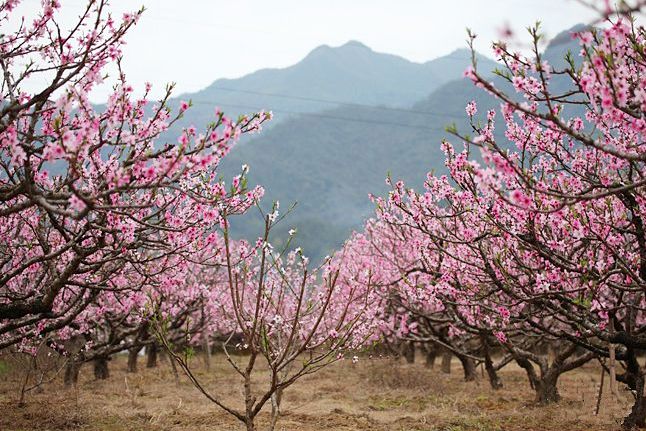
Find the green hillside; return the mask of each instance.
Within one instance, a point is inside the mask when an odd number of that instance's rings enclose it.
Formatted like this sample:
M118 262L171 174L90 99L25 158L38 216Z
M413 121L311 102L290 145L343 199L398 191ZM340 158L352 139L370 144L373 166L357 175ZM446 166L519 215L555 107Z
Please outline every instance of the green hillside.
M274 200L281 201L281 211L298 201L297 207L275 232L274 242L280 243L293 226L299 231L296 241L313 260L318 260L340 246L351 231L357 228L374 211L367 193L382 194L387 190L384 179L389 172L394 179L401 179L418 188L429 170L442 171L444 167L440 144L444 138L456 142L444 129L453 122L461 130L468 130L464 106L471 100L476 100L481 113L497 105L490 96L460 76L471 60L468 50L459 50L448 56L422 64L413 63L396 56L376 53L358 42L351 42L338 48L318 47L297 65L284 69L262 70L237 80L220 80L201 92L184 97L198 102L184 121L196 124L206 123L212 114L212 106L237 107L267 108L277 112L274 124L252 139L241 142L224 161L221 172L227 177L237 174L242 164L250 165L250 184L263 184L267 192L263 205L268 209ZM251 238L261 235L261 220L256 213L233 220L234 235ZM553 61L564 56L568 49L576 49L564 31L544 54ZM479 58L481 72L492 71L497 64L484 57ZM344 104L322 103L314 100L337 100ZM491 78L500 86L506 85L500 78ZM565 85L563 80L556 80L556 87Z

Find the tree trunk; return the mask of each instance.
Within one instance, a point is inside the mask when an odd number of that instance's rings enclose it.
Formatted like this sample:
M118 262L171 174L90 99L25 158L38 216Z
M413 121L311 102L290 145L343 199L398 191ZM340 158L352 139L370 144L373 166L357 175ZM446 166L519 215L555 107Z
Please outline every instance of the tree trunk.
M102 357L93 360L94 366L94 373L95 379L100 380L104 380L109 378L108 358Z
M282 398L283 389L277 389L271 397L271 419L269 429L269 431L274 431L280 414L280 406Z
M243 374L244 384L245 420L247 431L255 431L255 426L254 422L255 416L253 410L256 399L252 392L251 371L252 369L258 354L252 350L248 360L248 365Z
M415 361L415 346L413 342L411 341L406 341L402 346L403 355L405 358L407 363L412 365Z
M158 348L156 343L152 343L147 346L146 349L147 360L146 365L147 368L153 368L157 367Z
M626 371L621 375L617 375L618 380L626 384L633 393L635 397L635 401L628 416L624 420L622 424L622 429L631 430L637 428L642 428L646 426L646 400L644 397L644 388L645 384L643 371L639 364L634 350L629 348L626 355Z
M646 425L646 400L644 397L644 377L642 376L637 378L635 393L635 402L632 407L629 415L623 420L622 427L630 430L638 428L644 428Z
M35 367L36 356L32 356L30 359L28 368L25 371L25 375L20 390L20 396L18 406L21 407L25 405L25 398L27 385L29 381L31 374Z
M207 335L203 336L203 343L204 357L205 367L207 372L210 371L211 367L211 347Z
M490 385L493 390L497 390L502 388L503 386L502 382L497 374L496 368L494 367L490 352L489 344L486 336L483 336L482 341L483 345L484 357L484 366L487 373Z
M138 355L141 348L142 347L134 347L128 350L127 372L130 373L136 373L137 369Z
M520 356L516 356L515 359L519 366L526 370L531 387L535 390L536 396L535 400L538 404L545 405L561 400L557 388L557 382L560 372L554 369L548 369L546 363L541 365L541 375L539 376L531 362L527 358Z
M64 383L65 387L77 386L78 379L79 373L81 366L81 364L73 360L69 360L66 365L64 377Z
M553 376L549 373L537 381L535 386L536 396L536 400L538 404L543 405L551 404L560 400L560 395L558 392L557 386L558 374Z
M431 344L427 344L424 349L425 351L425 366L432 369L434 368L435 361L437 356L437 350L435 345Z
M78 361L78 355L86 340L82 335L76 335L63 343L66 351L69 353L69 359L65 366L64 383L65 387L76 386L82 362Z
M503 384L489 356L485 356L485 369L487 373L490 385L492 389L497 390L502 388Z
M175 359L172 354L166 354L168 355L164 355L168 358L169 363L170 363L174 378L174 380L177 387L180 383L179 379L179 375Z
M450 374L451 372L451 364L452 354L449 350L445 350L442 354L441 369L442 372L446 374Z
M464 378L466 382L473 381L477 380L477 374L474 360L466 356L461 355L457 355L462 365L464 372Z

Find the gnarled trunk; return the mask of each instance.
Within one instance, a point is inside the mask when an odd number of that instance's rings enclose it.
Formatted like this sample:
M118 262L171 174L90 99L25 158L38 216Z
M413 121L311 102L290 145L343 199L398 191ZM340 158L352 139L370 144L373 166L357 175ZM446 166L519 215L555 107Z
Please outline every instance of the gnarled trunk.
M108 379L109 377L108 358L104 357L100 357L93 360L94 367L94 373L95 379L100 380Z
M487 374L490 385L493 390L497 390L502 388L503 386L502 382L498 376L496 368L493 363L491 356L490 349L488 341L484 335L482 339L484 358L484 364Z
M402 353L407 363L412 364L415 362L415 346L413 342L411 341L407 341L402 344Z
M65 387L69 387L77 385L79 373L80 372L81 364L71 359L66 364L64 379L64 383Z
M427 344L424 346L425 356L425 366L432 369L434 366L437 355L437 351L436 347L432 344Z
M146 365L147 368L153 368L157 367L158 347L156 343L152 343L147 346L146 349L147 360Z
M180 383L179 378L179 373L177 367L175 358L170 353L166 352L168 354L164 355L168 360L171 367L174 379L176 386L179 386Z
M628 416L623 420L622 427L626 429L644 428L646 425L646 400L644 397L644 376L638 377L635 392L635 401Z
M69 358L65 368L64 381L65 387L75 386L78 381L78 376L82 363L79 359L79 353L86 341L82 335L76 335L64 342L65 350L69 353Z
M503 386L502 380L500 378L497 373L497 371L492 362L490 358L485 358L485 368L491 388L495 390L501 389Z
M451 372L451 364L452 354L449 350L445 350L442 354L441 369L442 372L446 374L450 374Z
M515 357L516 361L527 373L530 384L536 395L535 400L538 404L545 405L561 400L557 388L557 381L561 371L554 369L548 370L547 359L541 366L541 375L539 376L531 362L527 358L521 357Z
M629 348L626 354L626 372L617 376L617 380L623 382L630 388L633 393L635 400L630 413L624 420L621 428L629 430L646 427L646 400L644 397L644 390L645 382L643 372L637 360L634 350Z
M137 369L138 355L141 348L140 346L129 349L128 351L127 372L130 373L136 373Z
M560 395L557 388L558 374L554 373L549 373L538 380L535 385L536 397L536 402L541 405L545 405L557 402L561 399Z
M464 373L464 378L466 382L473 381L477 380L477 375L476 371L475 362L472 358L462 355L456 355L460 361L462 365Z

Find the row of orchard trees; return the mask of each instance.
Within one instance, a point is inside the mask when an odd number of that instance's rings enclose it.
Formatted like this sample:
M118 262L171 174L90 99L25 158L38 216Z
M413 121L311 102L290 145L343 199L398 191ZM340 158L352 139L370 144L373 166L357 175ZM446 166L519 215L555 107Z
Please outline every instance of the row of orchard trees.
M540 57L538 29L531 29L533 52L529 57L512 52L503 41L493 45L498 60L504 65L495 84L479 75L475 62L465 75L500 102L500 109L479 114L475 101L465 107L472 129L470 135L451 130L464 144L458 148L445 141L447 175L428 174L422 192L409 189L401 182L394 183L387 198L374 198L378 216L367 223L363 232L352 237L347 245L370 263L372 280L385 297L382 332L394 339L427 342L449 349L464 362L476 360L484 363L494 388L502 384L495 371L512 360L525 370L539 402L546 403L559 399L556 383L560 375L597 357L609 369L615 360L622 366L615 377L632 391L635 401L624 427L645 426L644 369L637 356L646 349L646 163L646 32L627 16L607 14L608 22L573 35L580 43L580 52L568 57L564 69L553 68ZM494 362L490 353L493 348L504 354ZM546 344L554 350L550 356L539 353ZM495 127L504 128L504 139L496 138ZM568 81L567 89L553 84L554 80ZM628 9L639 10L641 3Z
M558 376L597 357L612 370L613 358L625 367L615 377L634 391L635 403L624 424L628 428L645 423L644 370L636 357L646 346L643 297L646 284L645 180L643 137L646 127L646 44L644 31L621 13L604 29L580 32L581 62L571 57L563 70L555 70L540 57L538 31L533 31L534 56L525 57L509 51L504 43L495 44L495 52L505 69L498 72L515 94L482 78L475 66L466 75L501 102L500 111L480 115L474 102L467 106L474 136L461 136L463 151L444 143L448 176L429 175L420 193L395 182L387 198L375 198L378 217L351 238L340 252L313 271L301 253L271 248L271 230L281 219L276 205L264 217L265 229L254 243L229 238L230 219L256 205L264 190L246 187L246 167L227 184L217 174L218 164L241 134L256 132L271 115L263 112L233 120L216 110L212 122L200 133L188 126L176 142L166 142L159 136L177 121L191 105L182 101L174 115L170 108L170 87L160 102L149 101L150 86L137 98L120 67L122 38L141 16L141 11L114 20L105 0L91 0L72 27L57 22L59 2L46 0L32 19L18 19L19 0L4 0L0 5L0 24L10 30L1 36L2 98L0 120L0 348L37 354L40 348L58 351L69 361L72 381L79 363L95 361L101 369L113 354L161 344L201 393L252 429L262 407L270 406L272 428L278 418L283 390L296 380L376 338L434 343L456 354L469 372L474 361L483 361L493 386L501 386L497 371L512 360L524 368L540 402L556 401ZM189 347L217 338L223 340L224 352L243 385L241 405L229 405L201 384L190 368ZM87 97L108 72L116 77L114 92L100 110ZM267 363L269 385L260 389L251 383L259 360ZM230 355L229 346L239 343L247 350L245 357ZM504 143L493 134L496 122L506 130ZM551 358L537 352L547 343L555 349ZM572 83L566 91L550 84L557 79Z
M0 57L2 96L0 115L0 350L36 354L41 350L58 351L68 360L68 381L75 381L79 364L94 360L98 376L105 376L108 358L118 352L130 351L132 363L143 346L164 346L197 387L210 399L254 430L256 416L265 405L272 404L272 428L278 416L282 391L295 380L341 357L347 349L358 347L371 337L368 305L379 301L370 294L370 284L343 285L339 284L340 260L328 261L318 270L308 271L307 259L298 252L275 251L270 244L270 230L280 219L277 206L265 217L265 229L254 244L229 238L230 219L256 205L263 194L262 187L247 188L245 168L227 184L217 175L218 164L241 134L257 132L272 115L262 112L232 120L216 109L212 121L202 132L188 126L176 142L165 142L161 135L185 114L191 103L181 102L174 114L170 108L171 86L159 101L149 100L150 84L138 98L121 70L121 52L126 32L139 20L142 10L117 19L110 14L107 0L89 0L76 21L68 26L57 19L61 5L58 0L43 0L31 18L20 18L20 0L5 0L0 3ZM188 347L215 339L224 340L224 348L238 342L249 352L243 365L229 355L231 365L240 375L244 385L242 407L225 405L198 382L189 368ZM105 106L98 108L90 103L87 95L109 75L115 87ZM258 359L265 359L270 372L268 388L255 388L250 382Z

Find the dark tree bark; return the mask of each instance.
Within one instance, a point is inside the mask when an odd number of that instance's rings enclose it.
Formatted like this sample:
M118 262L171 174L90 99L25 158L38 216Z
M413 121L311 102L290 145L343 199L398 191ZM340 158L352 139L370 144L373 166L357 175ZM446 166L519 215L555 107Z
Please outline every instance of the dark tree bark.
M104 380L109 378L108 358L104 357L100 357L93 360L94 367L94 373L95 379L100 380Z
M141 347L137 346L139 347L134 347L128 350L127 372L130 373L136 373L137 371L138 354L141 349Z
M442 372L446 374L450 374L451 372L451 364L452 354L449 350L445 350L442 354L441 369Z
M174 379L176 386L179 386L180 382L179 378L179 374L175 360L170 354L165 355L169 362L172 370Z
M78 355L86 340L83 335L75 335L63 343L69 355L69 359L66 364L64 376L64 386L69 387L77 385L79 373L82 363Z
M555 356L551 363L545 356L536 355L530 352L515 348L510 348L510 352L516 362L526 371L531 387L535 390L536 396L536 402L542 405L549 404L560 400L560 395L557 388L558 378L564 373L576 369L595 357L594 352L587 352L583 354L577 354L578 349L576 345L572 344L555 348ZM536 371L536 367L532 364L537 364L540 375Z
M561 398L557 388L559 373L553 372L549 372L537 381L535 386L536 396L536 402L541 405L545 405L558 402Z
M146 365L147 368L153 368L157 367L158 347L156 343L152 343L147 346L146 349L147 360Z
M485 361L484 365L486 370L489 382L492 389L497 390L503 388L503 384L500 378L497 373L497 371L492 362L490 357L485 357Z
M81 364L73 360L69 360L66 365L64 377L64 383L65 387L76 386L81 366Z
M493 390L497 390L502 388L503 384L497 373L496 367L494 365L491 356L490 347L485 335L482 339L483 350L484 356L484 366L487 373L488 378L490 385Z
M402 344L402 353L407 363L412 364L415 362L415 346L414 342L410 341L407 341Z
M432 369L434 368L435 363L437 355L437 349L435 345L430 343L424 345L425 357L425 366Z
M66 366L64 377L64 384L66 387L75 386L77 383L80 370L80 365L74 361L69 361Z
M473 359L463 355L456 355L460 361L462 365L464 373L464 378L466 382L473 381L477 380L477 375L475 363Z
M626 365L626 370L621 376L617 376L617 380L626 383L633 393L635 400L630 413L623 421L622 425L624 429L646 428L646 401L644 397L644 388L645 384L643 371L639 364L634 348L625 344L627 348L625 361ZM624 205L630 212L635 235L639 248L639 275L642 280L646 279L646 230L639 203L634 193L630 191L626 191L619 195ZM628 310L622 329L614 315L611 320L618 330L624 333L631 334L636 327L636 311L640 302L636 301Z
M629 430L646 427L646 400L644 397L644 390L645 382L643 372L638 362L634 349L630 348L627 350L625 362L627 371L617 376L617 380L627 385L633 393L635 400L630 413L624 420L622 424L622 428Z
M516 361L521 368L525 369L531 386L534 390L536 395L535 400L538 404L545 405L556 402L560 400L560 395L557 388L557 383L560 371L552 369L548 371L546 363L542 368L540 377L536 372L535 368L532 364L530 360L524 357L516 357Z
M632 407L629 415L623 420L622 427L629 430L646 427L646 401L644 397L644 376L640 376L636 379L635 394L635 402Z

